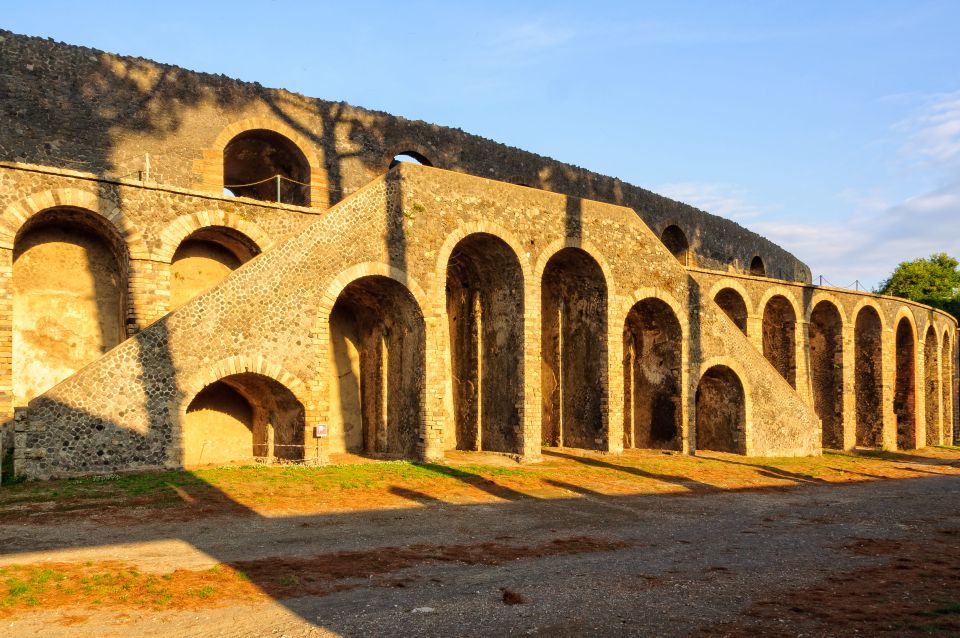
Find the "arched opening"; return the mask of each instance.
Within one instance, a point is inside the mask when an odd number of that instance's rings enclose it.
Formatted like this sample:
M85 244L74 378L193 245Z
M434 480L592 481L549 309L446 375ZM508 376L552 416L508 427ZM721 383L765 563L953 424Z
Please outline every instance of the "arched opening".
M234 270L260 253L259 247L250 239L236 230L224 227L215 226L197 230L182 241L173 256L170 268L170 311L175 310L191 299L215 286Z
M843 433L843 349L842 318L836 306L828 301L821 301L814 308L811 314L809 329L811 381L815 411L822 421L822 444L823 448L844 449Z
M607 288L602 270L597 262L583 250L571 247L559 251L547 263L542 279L542 440L544 445L604 449L606 438L604 423L607 370Z
M242 373L226 377L206 387L197 394L188 406L183 427L183 465L190 466L246 462L296 462L304 459L305 429L304 406L285 386L268 377L253 373Z
M943 336L943 342L941 352L941 393L943 422L941 444L950 444L954 441L953 422L953 385L952 381L953 357L950 334L946 331Z
M762 321L762 332L763 354L791 386L796 387L796 349L795 344L796 322L796 314L791 303L783 295L776 295L769 300L764 309Z
M754 256L751 261L749 271L751 275L758 276L765 276L765 266L763 261L760 256Z
M29 219L16 236L13 253L13 395L15 405L24 405L117 345L125 338L125 307L128 261L125 244L108 222L95 214L81 209L62 207L41 212Z
M745 335L747 331L747 306L742 296L735 290L731 288L724 288L717 293L714 300L720 307L723 311Z
M927 445L939 445L941 441L941 408L939 382L940 384L940 372L938 364L938 358L939 348L937 342L937 337L933 325L930 325L926 333L924 347L925 407L926 439Z
M895 338L896 344L895 369L894 409L897 425L897 449L915 449L917 445L916 418L915 413L915 339L912 324L905 318L901 318L897 325Z
M523 361L523 325L524 317L523 274L517 255L504 241L490 234L479 233L468 236L458 243L452 252L447 265L446 298L451 355L455 428L446 434L448 447L464 450L483 450L520 453L522 449Z
M681 362L682 334L680 324L670 305L658 299L645 299L634 305L626 319L624 329L624 447L635 447L679 450L681 446Z
M744 389L737 374L727 366L717 365L706 371L700 380L696 394L696 413L695 417L696 437L696 449L745 454L745 429L746 417Z
M432 167L433 165L425 156L415 151L411 151L407 150L395 155L388 168L392 168L401 163L410 163Z
M366 276L352 282L340 293L330 315L330 428L332 449L376 455L416 457L422 436L425 380L425 325L419 305L407 288L395 280L382 276Z
M855 345L854 367L856 435L856 445L864 447L883 447L883 416L882 399L883 395L882 350L882 324L878 313L872 306L865 306L858 312L855 323Z
M293 141L278 133L264 129L253 129L237 135L225 146L223 154L224 188L236 196L303 206L310 206L310 182L311 176L309 163L304 154Z
M661 235L661 241L679 262L684 265L688 265L689 261L689 243L685 234L679 226L675 225L670 225L664 229Z

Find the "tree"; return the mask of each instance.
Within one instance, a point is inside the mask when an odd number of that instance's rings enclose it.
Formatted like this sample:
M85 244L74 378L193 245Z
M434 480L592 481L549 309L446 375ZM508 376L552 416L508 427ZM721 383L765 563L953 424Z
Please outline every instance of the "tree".
M881 282L876 292L908 299L944 310L960 318L960 261L943 253L936 253L927 258L922 258L900 263L888 279Z

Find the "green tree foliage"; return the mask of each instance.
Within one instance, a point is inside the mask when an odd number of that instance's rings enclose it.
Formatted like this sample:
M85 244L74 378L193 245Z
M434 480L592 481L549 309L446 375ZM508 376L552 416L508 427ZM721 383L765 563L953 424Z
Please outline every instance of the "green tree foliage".
M881 282L876 292L905 298L945 310L960 319L960 262L944 253L936 253L927 258L922 258L900 263L888 279Z

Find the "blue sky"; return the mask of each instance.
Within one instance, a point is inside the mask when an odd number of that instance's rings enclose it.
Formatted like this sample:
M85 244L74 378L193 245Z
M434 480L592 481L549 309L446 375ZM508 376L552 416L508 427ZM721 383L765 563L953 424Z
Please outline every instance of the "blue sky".
M941 250L960 257L960 2L578 2L362 2L165 2L159 3L61 2L4 3L2 26L15 31L135 55L452 126L618 177L736 220L782 244L837 286L858 280L871 288L899 262Z

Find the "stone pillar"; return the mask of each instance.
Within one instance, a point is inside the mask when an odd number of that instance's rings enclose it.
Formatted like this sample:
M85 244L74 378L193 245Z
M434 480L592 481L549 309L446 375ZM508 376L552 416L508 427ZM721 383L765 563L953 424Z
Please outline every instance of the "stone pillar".
M842 397L843 407L843 449L852 451L856 446L856 394L855 371L855 326L852 322L842 326L842 341L843 357L842 380L843 393Z

